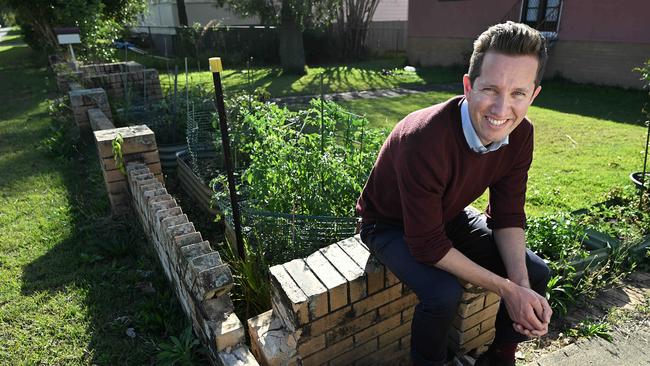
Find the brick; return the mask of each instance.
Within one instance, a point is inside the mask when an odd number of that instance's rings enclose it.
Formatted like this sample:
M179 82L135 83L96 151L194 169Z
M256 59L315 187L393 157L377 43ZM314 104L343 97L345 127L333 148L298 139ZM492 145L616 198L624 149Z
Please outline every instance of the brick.
M354 237L350 237L340 241L336 243L358 266L366 271L366 266L370 257L370 253L369 252L358 239Z
M400 282L398 278L387 268L385 268L385 286L388 287L392 286Z
M283 329L278 317L274 315L273 310L268 311L248 320L248 327L251 340L251 350L258 360L264 365L278 365L293 365L296 355L296 351L295 347L291 347L289 338L294 338L291 334Z
M387 365L396 365L396 363L389 362L394 356L394 355L399 353L400 349L399 341L398 340L388 345L380 346L377 352L373 352L357 360L354 364L356 366L364 366Z
M154 214L154 223L155 223L154 227L157 227L160 222L167 218L172 217L178 216L182 215L182 211L181 207L172 207L174 208L158 211ZM160 200L170 200L172 196L168 195L163 195L159 196L155 196L151 199ZM153 201L156 202L158 201Z
M128 186L126 180L122 180L124 181L119 181L115 182L107 183L107 191L110 193L119 194L124 193L128 193Z
M312 271L320 280L328 290L329 307L329 311L333 311L345 306L348 302L348 287L346 279L339 273L323 255L320 251L316 251L306 258L305 261Z
M342 341L332 345L330 345L326 348L310 356L303 359L303 363L305 366L316 365L322 365L328 361L341 354L353 348L353 341L352 337L348 337Z
M452 324L461 331L467 330L472 327L489 318L494 316L497 312L500 304L493 304L481 311L465 319L458 317L455 318Z
M192 265L198 268L205 268L205 269L218 266L223 265L222 259L217 251L211 251L211 252L201 255L195 257L191 259Z
M381 306L378 311L381 318L385 318L389 317L409 307L412 307L418 303L417 296L413 293L402 297L388 304Z
M229 350L231 352L223 351L218 353L217 355L220 365L237 366L243 365L250 366L259 366L258 362L253 356L248 348L245 345L241 345Z
M328 290L317 278L303 259L296 259L283 264L283 266L287 272L293 279L307 297L308 304L309 318L311 321L328 313Z
M379 344L379 348L381 349L407 335L411 332L411 322L405 323L394 328L379 336L378 338Z
M357 302L352 305L354 310L356 314L363 314L367 312L375 309L391 302L397 299L401 296L402 290L402 284L398 284L375 294L367 297Z
M402 323L409 322L412 320L414 313L415 310L415 306L404 309L401 313L402 321Z
M362 315L358 315L353 319L339 325L326 332L326 338L328 346L356 333L364 329L369 327L378 320L377 312L369 312Z
M487 291L485 302L485 306L488 306L499 301L500 301L500 296L493 292L489 291Z
M137 161L145 163L147 167L153 175L161 172L160 161L159 154L157 150L153 151L130 154L124 157L124 161L127 165L131 162ZM107 170L112 170L117 168L115 162L114 158L112 156L101 158L101 165L102 169Z
M167 234L169 239L173 240L175 237L193 232L195 231L195 229L193 223L189 222L178 225L171 226L165 229L165 233Z
M480 329L481 327L479 323L478 325L472 327L464 331L460 331L452 327L452 328L449 332L448 337L451 341L459 345L461 345L472 339L476 337L480 334Z
M199 310L204 318L210 320L217 321L221 321L226 319L234 310L234 306L231 299L229 295L223 295L203 301L199 303Z
M350 302L354 302L366 296L366 279L364 275L364 270L360 267L336 244L333 244L319 250L337 270L345 277L349 284L349 298Z
M309 340L299 343L297 347L298 354L303 358L308 356L316 352L325 348L326 346L326 338L324 333L320 335L315 337L311 337Z
M192 293L198 300L204 300L220 296L229 292L233 285L233 278L229 267L225 264L205 269L192 263L191 262L189 267L194 276L195 280L192 289Z
M189 245L204 242L200 232L194 232L188 234L182 235L175 237L173 242L176 248L177 252L180 255L182 248ZM206 240L206 244L210 245L209 244Z
M277 265L270 268L271 291L272 303L274 312L282 320L284 324L290 331L294 331L301 325L308 323L309 319L307 304L307 297L286 271L282 265Z
M494 316L489 318L480 323L480 333L483 333L495 327L496 315Z
M222 351L228 347L233 347L244 341L244 329L243 325L237 316L232 312L226 319L220 322L209 322L213 337L213 341L216 347L217 351Z
M369 340L396 328L400 325L401 319L400 313L389 318L381 321L353 335L355 344L360 344L364 343Z
M369 354L374 351L376 351L378 347L377 343L377 339L373 339L363 344L355 347L355 348L335 358L330 361L330 366L347 366L353 364L353 362Z
M461 318L466 318L470 316L483 309L485 301L485 296L481 295L470 300L466 302L464 301L459 304L457 313Z
M156 212L162 210L169 209L175 207L177 207L177 202L173 199L170 200L150 203L149 204L149 214L155 215Z
M132 126L105 130L94 131L95 139L99 153L101 158L113 156L112 146L112 142L119 134L123 137L122 152L123 155L127 155L137 153L149 152L157 149L154 133L145 125Z
M314 336L319 335L344 323L354 320L356 316L351 306L347 306L331 313L304 326L303 331L303 335Z
M380 291L386 287L385 282L385 267L381 264L372 256L369 260L368 265L366 270L367 274L367 293L370 295L376 292Z
M450 348L452 348L455 352L459 354L463 354L468 352L481 346L493 340L495 333L495 329L492 329L487 332L482 334L471 340L470 340L463 344L458 346L454 344L449 344Z
M167 217L162 219L160 223L160 229L164 230L165 231L169 228L175 226L176 226L189 223L187 216L187 215L183 214L182 215L174 216ZM158 213L155 214L158 215Z
M184 263L189 264L193 258L210 253L213 250L210 246L208 241L203 241L198 243L189 244L180 248L179 252ZM195 233L190 234L185 234L187 235L191 235ZM180 238L181 236L177 237ZM182 237L188 237L184 236Z

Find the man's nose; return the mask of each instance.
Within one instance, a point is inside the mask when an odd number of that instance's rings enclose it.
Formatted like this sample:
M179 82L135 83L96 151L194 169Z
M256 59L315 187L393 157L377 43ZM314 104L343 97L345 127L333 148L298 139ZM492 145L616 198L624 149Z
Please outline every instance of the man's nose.
M508 102L506 97L502 96L497 96L493 101L490 112L495 117L506 117L507 112L508 108Z

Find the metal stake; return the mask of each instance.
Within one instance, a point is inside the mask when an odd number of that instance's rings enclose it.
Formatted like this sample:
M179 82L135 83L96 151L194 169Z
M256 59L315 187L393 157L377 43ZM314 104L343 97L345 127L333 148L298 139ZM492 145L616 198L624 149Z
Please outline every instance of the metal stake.
M228 128L220 74L223 71L220 57L209 58L210 70L213 76L213 81L215 89L215 97L219 118L221 134L224 162L226 168L233 215L233 219L235 228L235 236L237 243L237 248L240 258L245 259L245 254L242 237L241 223L239 207L237 200L233 168L230 154L230 150Z

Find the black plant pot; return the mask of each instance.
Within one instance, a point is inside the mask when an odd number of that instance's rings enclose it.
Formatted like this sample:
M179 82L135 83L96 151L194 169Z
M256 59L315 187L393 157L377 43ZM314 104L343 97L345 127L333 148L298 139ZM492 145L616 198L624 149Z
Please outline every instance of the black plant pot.
M642 172L635 172L630 174L630 178L637 188L640 190L648 189L649 184L650 180L650 172L646 172L644 178ZM644 186L645 183L645 188Z

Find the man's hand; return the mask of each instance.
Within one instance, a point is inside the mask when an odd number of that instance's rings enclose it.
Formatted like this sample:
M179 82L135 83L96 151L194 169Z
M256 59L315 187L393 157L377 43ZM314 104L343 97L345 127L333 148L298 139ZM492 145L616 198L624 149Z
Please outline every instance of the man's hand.
M510 317L514 321L513 326L516 331L529 337L538 337L548 333L548 325L551 319L552 311L546 299L529 288L510 282L510 285L505 287L501 294L503 300Z

